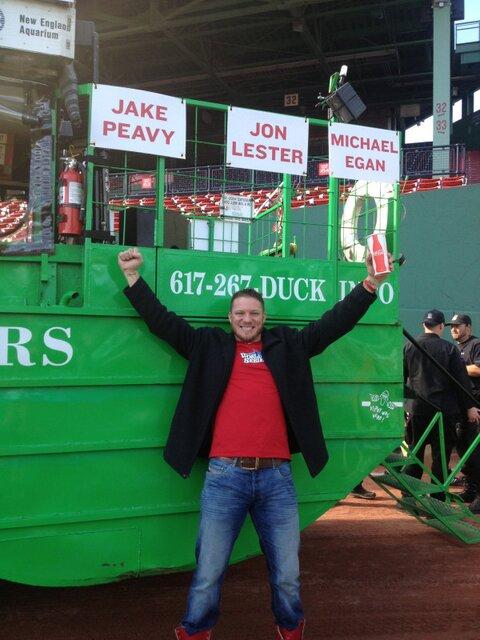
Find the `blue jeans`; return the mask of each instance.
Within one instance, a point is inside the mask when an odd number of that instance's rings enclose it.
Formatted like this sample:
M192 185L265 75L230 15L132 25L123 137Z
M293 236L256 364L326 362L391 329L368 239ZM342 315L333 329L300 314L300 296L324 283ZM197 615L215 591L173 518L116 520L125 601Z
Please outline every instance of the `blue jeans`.
M304 617L300 597L299 563L298 554L300 537L297 501L289 461L277 467L251 471L236 467L218 458L211 458L201 497L201 517L196 549L197 566L193 576L187 603L187 610L182 623L189 635L213 628L218 620L221 588L233 545L249 512L259 537L261 547L267 562L271 592L271 606L278 625L289 630L296 628Z

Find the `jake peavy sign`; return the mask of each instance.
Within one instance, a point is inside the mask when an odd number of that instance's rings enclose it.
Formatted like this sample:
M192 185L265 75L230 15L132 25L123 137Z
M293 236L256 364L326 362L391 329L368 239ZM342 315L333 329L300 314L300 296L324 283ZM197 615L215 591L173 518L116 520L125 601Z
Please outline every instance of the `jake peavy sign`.
M330 123L329 128L329 158L330 176L337 178L341 178L392 183L398 181L400 176L400 141L398 131L393 131L340 123Z
M234 167L299 175L306 174L308 154L308 121L304 118L235 107L231 107L228 113L227 138L227 164Z
M138 152L161 156L181 158L185 157L186 137L186 105L182 99L151 92L106 85L94 85L92 89L91 125L89 143L95 147Z

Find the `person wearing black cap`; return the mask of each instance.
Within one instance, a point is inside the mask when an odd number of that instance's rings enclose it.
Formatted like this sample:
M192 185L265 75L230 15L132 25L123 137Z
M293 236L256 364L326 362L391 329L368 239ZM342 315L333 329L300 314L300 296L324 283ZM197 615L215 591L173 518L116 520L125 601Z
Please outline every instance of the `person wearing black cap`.
M463 420L478 423L480 419L480 412L446 375L429 360L416 346L409 342L405 345L404 356L404 376L416 396L412 404L411 426L412 430L411 448L416 446L435 414L440 411L443 416L447 465L456 439L455 425ZM423 319L424 333L416 338L417 342L465 388L470 389L470 383L466 368L455 345L441 338L445 325L445 316L440 310L432 309L425 313ZM426 445L430 444L432 451L432 474L442 482L445 480L441 460L441 449L438 429L434 427L416 455L423 462ZM422 468L417 464L413 464L404 469L406 473L419 479L422 475ZM442 498L442 494L434 494L438 498Z
M480 340L472 334L472 322L471 317L465 314L455 314L450 321L451 335L458 347L461 356L466 365L467 371L472 387L472 394L480 401ZM480 514L480 446L477 446L471 454L467 462L462 470L465 476L466 488L460 495L466 502L471 502L470 509L474 514ZM463 455L478 434L476 426L464 419L457 430L457 448L459 455Z

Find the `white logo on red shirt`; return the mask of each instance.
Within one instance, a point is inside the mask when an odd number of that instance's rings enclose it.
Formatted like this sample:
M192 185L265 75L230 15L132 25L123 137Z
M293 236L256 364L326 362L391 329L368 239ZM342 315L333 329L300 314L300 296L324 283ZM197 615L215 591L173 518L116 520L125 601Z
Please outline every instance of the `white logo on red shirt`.
M252 352L240 352L240 354L242 358L244 364L249 364L260 363L264 362L263 357L261 351L256 351Z

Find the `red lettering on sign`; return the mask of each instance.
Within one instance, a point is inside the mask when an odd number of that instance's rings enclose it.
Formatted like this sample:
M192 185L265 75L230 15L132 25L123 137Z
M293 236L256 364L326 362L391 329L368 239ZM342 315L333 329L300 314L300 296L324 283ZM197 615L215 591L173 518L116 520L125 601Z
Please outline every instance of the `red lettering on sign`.
M115 123L111 121L104 121L103 124L103 136L107 136L109 132L114 131L115 131L116 127Z
M148 117L152 119L154 119L154 117L151 110L152 110L154 105L152 104L148 104L148 105L142 102L141 104L140 117L145 118L143 117Z
M253 150L255 146L253 143L245 143L244 146L244 156L248 158L253 158L255 157L253 151Z
M166 107L158 105L156 107L156 118L157 120L166 121L167 119L166 113L167 111L167 107Z
M118 137L123 138L129 138L128 131L130 127L131 126L127 123L118 123Z
M148 127L148 125L145 129L149 140L151 143L155 142L157 137L160 130L157 128L153 130Z
M292 151L292 163L296 164L297 160L299 164L303 164L303 155L302 150L294 149Z
M254 130L250 131L250 135L255 136L262 136L266 138L270 138L281 139L286 140L287 136L287 127L285 126L273 125L269 123L264 123L256 122Z
M370 150L370 139L368 138L363 138L363 136L360 140L360 148Z
M152 143L156 142L160 133L163 136L165 144L170 145L175 132L174 130L167 131L166 129L154 128L148 126L136 125L131 133L130 132L132 125L128 123L117 123L109 121L103 121L103 135L106 136L111 132L117 132L117 136L120 138L126 138L134 140L140 140Z
M138 117L154 119L163 121L167 121L166 113L167 107L160 105L155 105L151 103L140 102L139 108L133 99L126 103L124 99L120 97L117 107L110 110L114 113L119 114L133 115Z
M266 150L266 146L261 144L257 146L257 150L256 157L259 159L265 159L267 156Z
M338 135L331 133L330 140L331 145L356 149L358 148L365 150L396 154L398 153L398 149L395 149L393 141L366 137L354 135L351 136L342 134Z
M137 116L139 115L134 101L131 100L126 107L124 113L127 115L131 114Z
M361 156L345 156L345 166L348 168L354 168L364 170L371 170L386 173L386 161L377 159L369 158L365 158Z
M120 99L119 102L117 109L113 108L111 109L113 113L114 113L118 114L123 113L124 106L124 102L123 99Z
M277 160L277 152L281 151L280 150L280 148L276 146L270 146L268 147L271 152L272 161L273 160Z
M134 130L131 137L132 140L139 139L140 139L145 142L145 135L144 135L142 127L139 125L137 125Z
M261 160L276 161L287 163L294 163L303 164L303 154L301 149L291 149L287 147L280 147L272 145L257 144L251 143L244 143L241 145L236 141L232 141L231 152L232 156L236 156L248 158L256 158Z
M172 136L174 135L174 131L173 130L168 132L162 129L162 133L164 136L166 145L170 144Z

